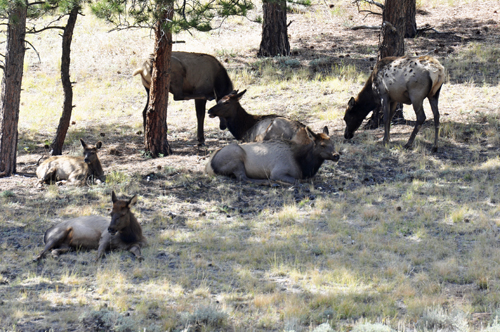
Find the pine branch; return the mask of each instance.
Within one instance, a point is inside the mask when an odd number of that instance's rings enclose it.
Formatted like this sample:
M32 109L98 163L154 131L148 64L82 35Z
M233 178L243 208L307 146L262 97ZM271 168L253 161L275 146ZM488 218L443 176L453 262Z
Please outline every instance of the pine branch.
M31 46L31 47L35 52L36 53L40 63L41 63L40 53L39 55L39 53L33 45L33 43L32 45L29 41L25 40L23 41Z

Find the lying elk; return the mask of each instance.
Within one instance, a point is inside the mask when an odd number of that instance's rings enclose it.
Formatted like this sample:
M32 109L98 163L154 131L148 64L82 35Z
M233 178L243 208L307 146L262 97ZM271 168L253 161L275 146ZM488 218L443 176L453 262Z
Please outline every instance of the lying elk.
M79 217L71 219L54 226L45 232L44 238L45 248L34 260L37 261L44 257L47 252L52 249L52 255L55 257L72 249L98 249L97 260L101 258L106 250L118 249L119 250L128 250L139 260L143 259L140 248L146 244L146 240L142 234L142 230L140 225L130 209L137 202L137 195L128 200L118 200L113 190L112 195L113 208L111 214L111 222L106 218L99 216L91 216Z
M228 145L212 154L205 168L205 172L210 175L219 175L234 176L239 180L257 183L267 183L271 180L293 183L300 179L312 178L325 160L339 161L339 154L335 152L334 145L329 136L327 127L324 128L323 133L316 134L307 127L292 140L272 140L260 142Z
M171 63L171 78L169 91L173 94L175 100L184 100L195 99L195 103L198 125L197 139L200 145L204 144L204 120L207 100L213 100L220 96L224 96L230 93L233 89L233 85L228 75L226 70L216 58L208 54L181 52L172 52ZM136 69L133 73L133 75L141 74L142 82L147 92L147 102L143 112L143 124L146 125L146 114L149 102L149 95L152 71L153 55L143 63L142 67ZM222 130L227 129L225 124L222 120L219 125Z
M306 126L300 122L291 120L277 115L253 115L246 112L240 104L239 101L246 91L239 92L236 90L225 96L218 101L216 105L209 109L208 113L210 118L218 117L225 120L228 129L235 138L244 142L256 142L273 139L284 139L291 140L300 130L304 131Z
M101 148L102 142L97 142L95 146L87 145L81 138L80 141L84 149L82 157L62 156L53 156L44 161L36 170L36 174L42 183L48 183L60 181L67 181L71 184L78 185L84 185L88 178L94 179L96 178L103 182L106 180L101 164L97 155L97 150Z
M344 119L346 123L345 138L350 140L370 111L378 107L382 108L384 116L384 126L385 132L383 142L387 144L390 138L390 123L395 111L397 103L412 104L417 118L416 124L405 148L410 148L418 132L426 118L423 108L423 99L428 98L434 117L435 137L433 151L437 151L439 130L439 120L438 101L441 88L445 78L445 69L436 59L428 56L414 57L403 56L405 57L387 57L378 62L365 85L357 97L349 100Z

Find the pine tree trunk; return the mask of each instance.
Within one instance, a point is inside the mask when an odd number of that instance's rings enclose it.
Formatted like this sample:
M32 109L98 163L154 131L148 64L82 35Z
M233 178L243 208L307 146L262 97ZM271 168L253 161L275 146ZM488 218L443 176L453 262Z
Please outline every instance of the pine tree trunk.
M80 7L76 5L71 11L69 15L68 21L64 29L62 44L61 74L61 78L64 94L63 112L61 117L54 141L51 145L52 150L50 155L61 155L64 142L70 123L73 105L73 93L72 84L70 80L70 64L71 60L70 57L72 38L75 25Z
M381 32L382 42L379 47L379 59L389 56L404 56L404 34L406 30L406 16L408 4L413 1L415 4L415 0L386 0L383 15L383 22ZM365 128L370 129L378 128L380 124L383 124L383 114L378 107L373 112L369 121L365 126ZM403 105L399 102L391 123L397 124L406 123L403 112Z
M405 5L406 9L406 13L405 18L406 16L405 31L404 38L413 38L415 37L417 32L416 15L416 0L404 0Z
M0 177L9 176L16 172L16 158L18 135L19 110L25 50L25 38L27 9L26 4L16 3L9 11L7 31L7 41L5 58L4 75L2 81L2 89L0 103Z
M261 57L272 56L288 56L290 53L290 47L288 39L287 28L286 1L282 0L268 0L263 2L263 24L262 37L259 51L257 55Z
M167 139L167 113L170 79L170 68L172 49L172 37L170 28L162 23L172 19L173 15L173 7L170 8L164 12L162 20L156 23L155 30L155 51L153 61L152 81L150 87L150 99L146 115L145 138L145 149L154 158L171 154L172 152Z
M383 13L383 22L381 32L382 38L382 42L379 48L379 58L381 59L390 56L404 56L404 38L406 19L405 15L406 15L405 1L399 0L386 0L385 7Z

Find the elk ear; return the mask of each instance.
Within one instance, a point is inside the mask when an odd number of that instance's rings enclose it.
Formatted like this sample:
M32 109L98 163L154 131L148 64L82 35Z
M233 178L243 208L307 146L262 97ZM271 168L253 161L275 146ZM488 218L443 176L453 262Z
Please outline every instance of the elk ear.
M114 191L112 191L112 202L114 203L118 200Z
M327 126L326 125L323 129L323 133L329 136L329 131Z
M348 103L349 108L350 107L354 107L355 103L355 101L354 97L351 97Z
M306 131L307 135L310 139L314 141L315 139L316 141L316 137L317 135L308 127L306 127Z
M245 94L247 90L246 89L241 92L242 93L237 94L237 96L236 96L238 100Z
M100 141L98 141L95 146L97 148L95 149L100 149L102 146L102 142Z
M80 142L81 142L83 148L86 149L87 148L87 144L85 143L83 139L80 138Z
M129 208L136 204L137 200L137 195L135 195L128 201L127 205Z

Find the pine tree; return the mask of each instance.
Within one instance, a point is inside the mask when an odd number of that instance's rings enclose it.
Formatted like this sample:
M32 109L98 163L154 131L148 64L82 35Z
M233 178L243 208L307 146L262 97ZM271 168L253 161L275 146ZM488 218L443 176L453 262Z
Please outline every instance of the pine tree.
M167 138L167 120L168 94L170 79L169 68L172 49L172 34L184 30L195 29L201 31L211 31L214 18L223 18L236 15L245 16L248 10L252 8L252 3L248 0L218 0L203 2L196 0L97 0L92 6L93 12L99 17L115 25L117 29L136 28L146 28L153 29L155 33L155 40L153 56L153 67L149 106L146 115L145 142L146 151L153 157L171 154L171 150Z

